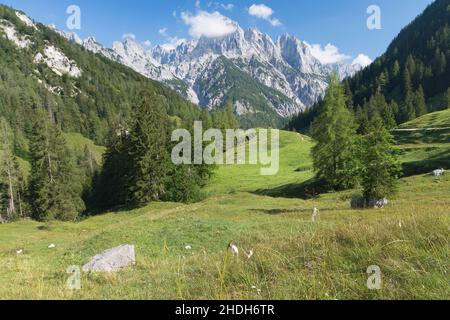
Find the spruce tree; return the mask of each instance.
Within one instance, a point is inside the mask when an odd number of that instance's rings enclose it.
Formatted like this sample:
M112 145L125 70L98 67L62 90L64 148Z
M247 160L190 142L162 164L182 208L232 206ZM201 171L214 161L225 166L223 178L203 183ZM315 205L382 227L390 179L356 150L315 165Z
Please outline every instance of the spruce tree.
M229 99L226 104L225 108L226 128L229 129L237 129L239 125L234 113L233 106L233 101L230 99Z
M41 221L45 221L55 219L67 221L74 221L84 209L84 203L81 198L81 186L75 182L73 174L74 167L64 138L60 129L50 123L46 115L39 112L39 114L30 134L30 152L31 172L29 184L29 190L30 200L34 218Z
M362 140L362 151L361 155L362 171L361 183L363 194L366 204L373 199L378 200L390 196L395 192L397 183L401 168L396 156L394 148L394 141L393 137L385 127L382 119L379 115L375 115L370 122L367 131Z
M134 122L132 129L130 133L129 147L128 151L130 159L129 185L128 189L129 193L129 201L134 204L144 204L156 200L160 200L165 193L166 177L170 159L168 153L167 142L168 118L158 95L147 88L143 93L139 104L135 109L133 114Z
M414 103L413 101L415 108L415 116L418 117L425 115L427 112L427 108L425 100L424 92L422 86L419 86L419 88L416 92L414 98Z
M23 188L23 177L19 167L19 165L13 151L13 141L14 139L12 130L7 121L2 116L0 119L0 195L1 199L0 208L0 214L5 216L8 221L24 215L23 208L24 191Z
M130 140L129 132L120 125L113 125L109 132L106 146L106 150L103 156L103 165L100 173L94 173L93 182L93 189L91 198L89 200L89 208L97 210L102 210L125 204L128 198L129 174L131 172L130 165L130 160L127 148Z
M357 128L353 114L349 111L345 103L345 95L344 90L336 76L332 76L330 80L330 84L325 97L323 110L313 124L313 136L317 143L313 149L312 154L314 162L314 167L318 178L326 182L328 186L334 189L339 189L351 187L356 183L357 162L355 161L356 131Z

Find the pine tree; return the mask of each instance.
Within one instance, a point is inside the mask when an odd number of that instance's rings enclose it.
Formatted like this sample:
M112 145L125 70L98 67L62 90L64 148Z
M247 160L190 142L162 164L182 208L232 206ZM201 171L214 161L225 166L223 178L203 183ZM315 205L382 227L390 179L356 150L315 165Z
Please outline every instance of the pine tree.
M213 121L210 113L209 113L207 109L202 109L201 114L201 120L203 124L203 129L207 130L208 129L212 128L213 124Z
M225 109L226 124L226 128L229 129L237 129L238 127L238 122L234 114L233 106L233 102L231 99L227 101Z
M393 137L385 127L383 121L379 115L375 115L371 120L366 134L363 138L361 160L363 169L362 174L361 183L363 191L363 195L367 203L373 199L378 200L392 195L395 191L398 178L401 170L400 165L395 154Z
M346 108L344 90L336 76L332 76L330 80L330 84L324 100L324 107L322 112L314 122L313 127L313 136L317 142L316 146L312 149L312 154L314 162L314 167L318 178L326 182L330 188L337 189L352 187L355 183L355 173L357 170L357 164L355 161L356 128L357 128L353 114Z
M381 116L386 127L387 128L391 129L395 127L396 125L394 114L391 108L387 103L385 99L384 95L379 92L371 99L371 103L373 106L373 110L374 108L377 112L375 113Z
M7 220L11 220L16 218L19 216L24 217L23 206L23 178L17 161L13 151L13 141L14 139L12 130L7 121L2 116L0 119L0 195L3 201L0 204L0 216L4 211Z
M133 127L130 134L129 149L129 155L131 163L131 168L129 182L129 202L136 204L144 204L156 200L160 200L165 192L166 177L170 160L167 150L167 133L168 127L166 114L158 95L147 89L141 94L142 98L133 115L134 121Z
M92 197L89 200L89 208L99 210L109 209L116 206L126 204L128 197L128 193L130 166L130 160L127 147L128 147L130 137L128 130L118 125L113 125L108 135L106 151L103 156L103 164L100 174L94 174L92 186L93 185Z
M398 60L396 60L393 67L392 72L392 78L396 79L399 76L400 72L400 66Z
M60 129L51 124L46 115L40 113L32 130L30 137L30 146L31 172L29 186L30 201L33 213L33 217L37 220L44 221L55 219L69 221L74 221L84 209L84 204L80 196L81 192L81 186L77 184L73 178L73 164L63 136Z
M427 108L425 100L424 93L422 86L419 86L419 88L416 92L414 97L414 101L413 103L415 107L415 116L418 117L425 115L427 112Z

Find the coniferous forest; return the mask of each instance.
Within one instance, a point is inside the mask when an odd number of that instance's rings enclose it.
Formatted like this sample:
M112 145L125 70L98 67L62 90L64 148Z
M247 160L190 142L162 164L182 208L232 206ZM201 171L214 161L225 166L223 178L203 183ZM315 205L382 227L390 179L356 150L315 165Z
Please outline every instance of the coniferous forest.
M357 119L361 132L375 114L380 114L387 128L394 128L399 124L404 123L429 113L448 108L450 97L450 12L448 1L444 0L437 0L412 22L402 30L398 36L392 41L385 54L378 58L369 66L352 77L345 80L344 85L349 109L353 111ZM307 111L292 118L286 128L303 132L309 131L311 123L317 116L323 106L322 100Z
M18 26L17 31L33 40L29 49L19 48L5 37L0 37L0 71L1 159L2 163L0 192L1 196L0 210L8 220L29 217L42 221L55 219L73 221L86 214L123 205L138 205L155 200L189 202L201 199L201 190L211 174L211 169L206 166L176 167L170 161L170 133L174 128L192 126L194 120L203 120L206 128L214 122L219 129L237 126L234 115L221 109L211 113L203 111L163 85L142 76L124 66L89 52L77 45L68 41L46 26L39 24L39 30L22 23L13 10L2 5L0 9L0 19L7 20ZM81 78L55 74L47 65L34 63L35 52L40 51L49 43L61 49L82 71ZM83 151L75 155L68 147L63 132L79 133L107 149L100 164L92 155L92 150L86 145Z

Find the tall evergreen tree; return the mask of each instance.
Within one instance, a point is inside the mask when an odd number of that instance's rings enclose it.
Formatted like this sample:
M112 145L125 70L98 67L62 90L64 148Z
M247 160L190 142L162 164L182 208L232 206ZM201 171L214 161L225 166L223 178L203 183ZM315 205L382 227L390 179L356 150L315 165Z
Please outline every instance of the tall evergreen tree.
M127 148L130 137L128 130L118 125L114 125L110 130L107 141L107 147L103 157L103 165L100 173L94 173L93 182L92 181L93 189L92 194L88 202L90 209L98 210L107 209L120 205L124 205L127 201L128 197L128 183L130 168L130 161Z
M13 151L13 141L14 139L12 130L7 121L2 116L0 119L0 202L0 215L4 215L9 220L16 218L19 216L23 217L24 214L23 209L24 190L22 185L23 179L19 166Z
M41 221L56 219L61 220L71 221L75 220L84 209L84 204L81 198L81 186L77 184L73 178L73 164L63 136L60 129L51 124L47 115L40 113L30 135L30 147L31 171L29 187L30 200L34 218Z
M422 86L419 86L419 87L415 94L413 103L415 107L415 116L418 117L425 115L427 112L427 108L425 100L424 93Z
M393 137L385 127L383 121L379 115L375 115L371 120L367 129L365 136L363 137L361 162L363 167L361 183L364 197L367 202L373 199L381 199L390 196L395 192L398 178L401 170L400 165L395 154Z
M331 188L338 189L350 187L355 184L355 173L357 170L357 164L355 160L356 127L354 116L348 109L345 103L345 96L343 88L336 77L332 76L330 80L330 85L324 99L324 106L323 110L313 124L313 136L317 142L312 151L314 166L318 178L326 182Z
M144 204L154 200L160 200L165 192L166 177L168 169L169 159L167 144L168 119L159 97L156 93L146 89L142 94L141 100L134 112L134 123L130 133L129 150L131 169L129 173L129 201L135 204Z

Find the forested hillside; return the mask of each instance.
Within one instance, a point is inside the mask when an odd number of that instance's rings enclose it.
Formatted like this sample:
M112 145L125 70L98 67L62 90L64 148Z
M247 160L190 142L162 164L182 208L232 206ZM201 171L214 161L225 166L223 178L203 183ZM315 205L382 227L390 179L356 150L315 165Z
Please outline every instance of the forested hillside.
M161 100L168 114L185 119L199 117L199 108L183 99L179 95L156 82L149 80L128 68L98 55L92 54L81 47L68 41L44 25L25 23L15 11L4 6L0 6L0 114L8 120L15 131L17 152L21 154L26 153L27 147L26 137L29 132L34 113L39 109L46 109L54 123L61 127L63 131L79 132L100 144L104 144L108 129L113 124L124 124L129 121L130 112L140 90L146 85L163 96ZM37 61L37 54L44 54L50 48L54 48L68 58L82 72L73 75L52 70L47 63ZM15 38L22 41L10 41Z
M211 173L211 168L204 166L174 166L170 160L170 132L177 127L191 128L194 120L202 120L207 124L222 128L235 127L236 120L229 108L217 111L212 115L189 102L163 85L148 79L125 66L85 50L82 46L70 42L48 27L34 22L23 13L0 5L0 222L30 217L40 221L57 220L77 220L81 214L120 205L138 205L156 200L190 202L200 199L200 188L204 186ZM106 152L101 161L95 151L106 145Z
M427 113L449 108L450 94L450 0L436 0L419 16L411 23L403 29L390 45L385 54L378 58L369 66L344 82L348 98L348 106L353 109L361 126L365 124L377 110L382 116L389 127L412 120ZM293 118L289 125L289 129L308 130L311 123L318 113L322 103L318 103L308 111Z

